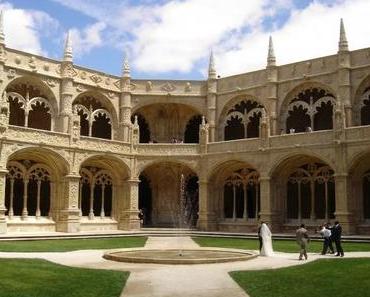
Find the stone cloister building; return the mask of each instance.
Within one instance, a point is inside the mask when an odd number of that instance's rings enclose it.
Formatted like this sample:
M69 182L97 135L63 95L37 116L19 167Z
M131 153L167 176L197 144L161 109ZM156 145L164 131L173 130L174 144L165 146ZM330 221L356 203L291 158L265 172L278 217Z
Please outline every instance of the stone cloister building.
M54 231L71 232L99 230L139 230L138 209L144 209L146 226L174 226L180 209L186 223L201 230L213 230L237 232L255 231L259 220L269 221L275 231L288 232L302 222L314 227L326 221L339 219L346 233L370 234L370 48L349 52L344 27L341 21L338 52L332 55L286 65L277 66L270 38L266 69L222 78L218 78L212 54L210 58L208 79L204 81L155 80L131 79L128 61L124 60L122 77L118 77L73 65L71 38L67 36L62 62L12 49L6 47L2 27L0 31L0 176L0 232Z

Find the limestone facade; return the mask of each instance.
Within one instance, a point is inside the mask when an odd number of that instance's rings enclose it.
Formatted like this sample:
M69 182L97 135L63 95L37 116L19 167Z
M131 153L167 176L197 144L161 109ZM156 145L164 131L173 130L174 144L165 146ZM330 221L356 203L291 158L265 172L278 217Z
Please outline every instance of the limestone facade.
M68 35L62 62L8 48L0 29L0 188L0 232L54 231L75 232L86 230L134 230L140 228L139 207L145 211L144 226L175 226L181 212L182 222L202 230L215 230L237 232L255 231L259 220L270 222L274 231L287 232L302 222L313 228L328 220L340 220L346 233L370 234L370 48L349 51L342 22L337 54L277 67L271 39L266 69L223 78L217 76L212 54L210 60L208 80L203 81L155 80L131 79L128 60L124 60L122 77L118 77L73 65L71 40Z

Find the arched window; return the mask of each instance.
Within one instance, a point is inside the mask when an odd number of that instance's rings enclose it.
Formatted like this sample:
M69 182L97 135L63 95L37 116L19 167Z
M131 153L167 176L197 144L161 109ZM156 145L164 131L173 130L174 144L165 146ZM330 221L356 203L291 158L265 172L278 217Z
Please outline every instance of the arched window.
M25 218L29 216L33 216L37 219L41 217L50 217L51 187L50 174L44 165L27 160L23 160L21 161L11 161L8 166L8 169L6 185L6 207L7 205L9 219L11 219L15 216L21 216Z
M46 99L42 98L35 98L31 100L30 101L28 107L29 107L28 116L28 127L33 128L45 130L51 130L51 117L52 119L51 111L51 107Z
M80 174L81 175L80 184L79 208L82 216L87 216L92 219L97 216L102 219L112 216L113 190L113 185L112 178L109 172L105 170L94 167L86 167L81 169Z
M370 219L370 171L367 171L363 176L362 180L363 194L363 215L366 220Z
M232 109L228 111L224 124L224 139L227 140L247 138L255 138L259 137L259 131L260 119L262 115L263 106L254 101L250 100L245 100L235 105Z
M103 108L99 101L92 97L88 96L84 96L76 100L73 106L74 113L80 115L80 134L83 136L87 136L106 139L112 139L112 127L113 121L111 115L107 110Z
M139 178L140 179L139 188L139 207L142 211L144 216L143 221L143 225L151 225L152 223L152 191L150 183L150 181L145 175L141 174Z
M6 178L6 192L5 205L7 210L7 214L10 220L15 216L22 216L23 204L24 188L25 172L24 167L20 164L15 162L11 162L11 165L7 166L8 172Z
M259 174L253 169L244 168L234 172L225 180L224 187L224 217L229 218L234 220L239 219L257 219L260 208Z
M292 219L300 221L303 219L308 219L312 220L319 219L323 219L328 220L334 218L335 206L335 193L334 172L326 165L315 163L310 163L298 168L288 177L287 186L287 201L286 205L287 215L287 219Z
M27 88L25 92L25 96L19 93L15 92L7 92L7 99L9 103L9 108L10 112L9 119L9 124L19 126L24 126L37 129L48 130L53 130L53 109L49 102L46 98L38 96L36 97L30 97L36 92L32 92Z
M361 102L360 106L361 110L361 125L370 125L370 88L369 88L367 89L366 89L361 98Z
M112 120L110 115L106 110L102 109L97 109L99 110L96 110L91 114L92 120L91 136L94 137L100 138L111 139L111 130L112 132L111 124Z
M190 175L186 178L185 183L184 196L184 203L185 205L183 206L184 212L184 220L187 226L191 227L195 227L198 219L199 203L199 190L198 177L195 175Z
M199 143L199 127L202 122L202 116L200 115L195 115L189 120L186 126L184 138L184 142L187 143Z
M292 131L297 132L304 132L310 130L327 130L333 128L333 107L335 104L335 97L330 93L325 90L317 88L310 88L299 93L289 104L285 119L286 128L286 132L289 133Z

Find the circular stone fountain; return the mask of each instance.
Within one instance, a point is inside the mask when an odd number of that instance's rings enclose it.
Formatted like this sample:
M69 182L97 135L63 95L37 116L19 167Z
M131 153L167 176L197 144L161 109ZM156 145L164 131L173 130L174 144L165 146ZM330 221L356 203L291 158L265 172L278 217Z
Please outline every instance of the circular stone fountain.
M129 249L106 252L103 256L105 259L122 262L139 263L170 264L197 264L218 263L249 260L257 256L258 255L249 251L230 249L209 248L187 249L150 249L141 248L137 249Z

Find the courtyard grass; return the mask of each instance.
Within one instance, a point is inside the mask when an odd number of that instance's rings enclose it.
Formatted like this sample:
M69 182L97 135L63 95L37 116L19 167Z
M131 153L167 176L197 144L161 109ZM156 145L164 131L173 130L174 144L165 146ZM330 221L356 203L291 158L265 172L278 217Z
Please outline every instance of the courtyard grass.
M192 237L192 239L202 247L212 247L231 248L253 250L257 250L259 247L259 243L257 239L230 238L212 237ZM278 240L274 239L273 242L273 248L275 251L286 252L294 252L296 253L300 250L295 240ZM342 242L342 246L345 252L360 251L370 251L370 243ZM309 245L308 252L321 253L323 244L322 241L311 241ZM334 242L333 245L335 247Z
M144 247L147 237L136 236L134 237L129 237L100 238L74 239L63 239L41 240L8 241L0 241L0 252L62 252L78 250L103 249Z
M78 268L73 268L52 263L45 260L33 259L0 259L0 297L63 297L67 296L72 297L119 297L129 275L129 272L122 272L106 270L102 270Z
M292 267L269 270L251 271L244 271L230 272L231 277L252 297L319 297L324 296L347 297L370 296L370 258L363 258L351 259L341 258L339 259L321 259L304 265L300 265Z

